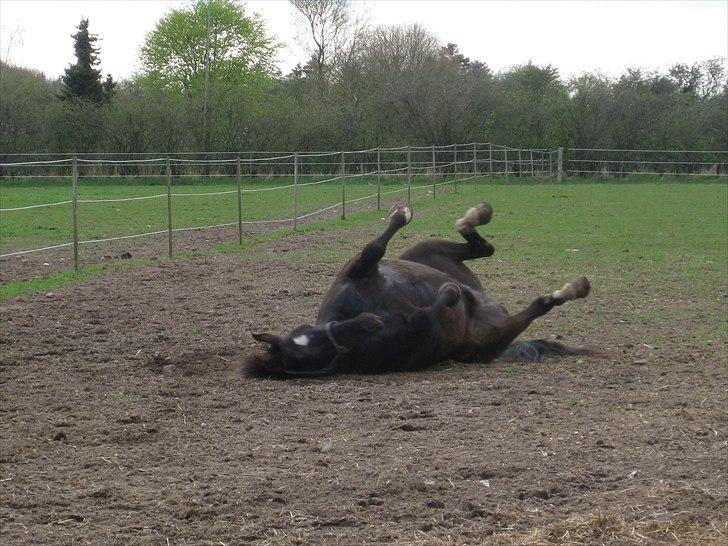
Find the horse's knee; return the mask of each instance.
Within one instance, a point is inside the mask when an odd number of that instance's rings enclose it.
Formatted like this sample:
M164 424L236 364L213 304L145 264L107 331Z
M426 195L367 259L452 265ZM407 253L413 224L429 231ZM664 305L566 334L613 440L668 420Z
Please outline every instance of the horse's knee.
M462 289L455 283L451 282L447 282L440 287L438 294L438 303L447 307L454 307L460 299L462 295Z

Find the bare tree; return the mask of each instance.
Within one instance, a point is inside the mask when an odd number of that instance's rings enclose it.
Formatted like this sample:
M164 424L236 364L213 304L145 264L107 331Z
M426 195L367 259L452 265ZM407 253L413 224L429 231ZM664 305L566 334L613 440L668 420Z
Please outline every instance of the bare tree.
M289 0L298 12L306 28L306 32L314 44L310 45L311 62L319 78L323 80L328 70L342 53L349 48L356 27L358 23L352 12L352 0Z

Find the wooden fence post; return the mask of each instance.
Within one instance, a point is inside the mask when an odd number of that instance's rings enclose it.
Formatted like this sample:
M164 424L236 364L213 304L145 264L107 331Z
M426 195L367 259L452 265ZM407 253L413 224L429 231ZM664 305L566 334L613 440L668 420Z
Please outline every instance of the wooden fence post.
M454 168L455 180L453 186L454 184L454 192L457 193L457 184L458 170L457 149L457 144L453 144L454 156Z
M533 177L535 176L534 171L534 167L533 150L529 150L530 158L530 164L531 176Z
M559 147L558 150L558 161L557 165L558 171L557 178L558 182L562 182L563 178L563 159L564 151L563 147Z
M74 269L77 273L79 269L78 234L78 173L77 156L74 154L72 162L72 229L73 245Z
M170 156L167 154L166 162L167 196L168 229L168 255L171 260L173 255L172 220L172 206L171 183L171 167Z
M519 147L518 152L518 177L520 178L522 175L522 151Z
M475 141L473 144L473 158L472 162L473 176L477 176L477 144Z
M505 176L507 182L508 180L509 171L508 168L508 161L507 146L505 146L504 149L504 156L505 172Z
M377 206L377 210L381 210L381 152L380 148L377 148Z
M293 226L294 230L297 230L298 224L298 184L299 174L298 153L294 151L294 213Z
M242 202L241 179L241 163L239 154L236 158L236 175L237 197L238 223L238 239L239 245L242 245Z
M344 220L346 219L346 200L345 167L345 155L343 150L341 153L341 168L342 186L341 184L342 190L342 204L341 219Z
M432 191L433 195L433 199L436 198L436 158L435 145L432 145L432 185L433 189Z
M411 180L412 176L411 163L411 146L408 146L407 151L407 202L409 206L411 203Z

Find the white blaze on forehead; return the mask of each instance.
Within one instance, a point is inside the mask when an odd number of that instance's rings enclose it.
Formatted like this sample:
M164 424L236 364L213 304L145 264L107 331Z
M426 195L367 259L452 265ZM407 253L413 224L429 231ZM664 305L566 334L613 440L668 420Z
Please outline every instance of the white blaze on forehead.
M294 343L295 344L299 346L304 346L304 347L308 345L310 340L309 336L305 335L300 335L292 339Z
M412 217L412 213L410 208L409 207L405 207L404 211L405 217L407 222L409 222Z

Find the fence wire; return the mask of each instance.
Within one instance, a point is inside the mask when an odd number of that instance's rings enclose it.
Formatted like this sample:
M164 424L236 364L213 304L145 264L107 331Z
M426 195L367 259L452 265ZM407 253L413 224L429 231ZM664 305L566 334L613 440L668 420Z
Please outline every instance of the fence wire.
M242 225L292 224L295 230L300 221L339 209L344 219L347 205L374 200L379 208L383 197L406 193L409 202L413 191L425 190L435 198L438 188L453 186L482 177L536 177L561 179L565 176L616 177L647 174L669 176L728 177L728 151L712 150L652 150L580 148L569 149L517 148L490 143L471 142L463 144L387 147L348 151L274 152L184 152L173 154L130 153L86 154L57 158L60 154L41 154L51 159L27 160L34 154L0 154L0 181L23 179L71 180L72 198L68 200L1 208L2 214L70 205L73 213L73 241L0 254L0 259L72 247L74 251L74 265L78 268L78 246L167 234L172 255L174 233L238 226L238 241L242 242ZM78 204L104 204L167 199L168 229L81 240L78 233ZM232 196L237 194L237 221L195 226L174 227L173 222L173 199L219 196ZM95 179L144 179L167 185L167 192L150 195L101 198L78 198L78 181ZM294 200L292 217L243 219L242 196L292 190ZM310 212L298 213L301 190L326 185L341 185L342 200ZM173 191L174 182L193 178L234 180L236 188L228 190L195 192ZM376 193L346 198L347 184L363 178L369 187L377 187ZM241 180L274 180L278 178L292 180L292 183L259 187L241 187ZM430 176L429 183L412 185L412 180ZM393 183L400 187L387 189ZM16 157L20 161L6 161Z

